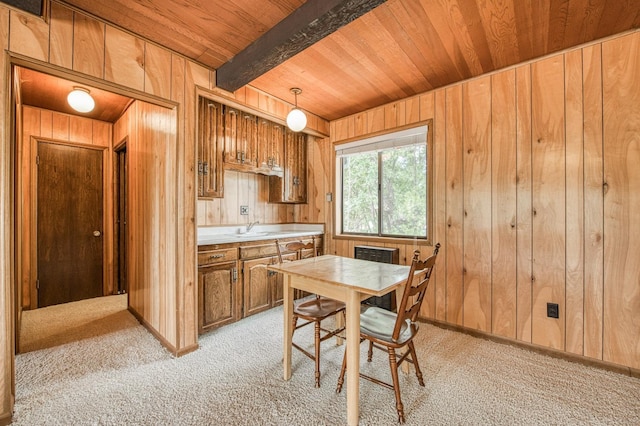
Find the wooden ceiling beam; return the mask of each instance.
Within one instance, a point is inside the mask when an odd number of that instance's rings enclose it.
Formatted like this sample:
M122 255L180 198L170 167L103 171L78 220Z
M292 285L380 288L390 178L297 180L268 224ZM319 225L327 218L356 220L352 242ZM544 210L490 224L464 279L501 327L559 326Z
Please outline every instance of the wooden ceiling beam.
M217 86L225 90L232 92L247 84L318 41L373 9L387 0L309 0L215 71Z

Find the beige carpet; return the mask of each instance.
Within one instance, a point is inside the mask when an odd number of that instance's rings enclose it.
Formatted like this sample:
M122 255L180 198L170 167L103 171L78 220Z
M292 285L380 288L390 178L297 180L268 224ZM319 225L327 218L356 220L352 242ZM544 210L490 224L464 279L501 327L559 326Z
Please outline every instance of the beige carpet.
M138 321L127 312L127 294L122 294L79 301L32 310L23 311L19 343L19 353L27 352L51 347L67 343L114 332L139 325Z
M282 380L282 310L281 306L201 336L199 350L175 359L140 325L54 347L18 355L16 359L17 375L14 425L345 425L346 413L346 393L336 394L335 389L343 349L326 342L323 347L321 389L313 388L313 363L297 351L293 352L293 378L289 381ZM401 376L402 393L408 425L640 425L640 380L427 325L423 325L417 347L427 387L420 387L414 375ZM361 381L361 425L396 425L393 392L366 381ZM363 346L362 369L389 378L385 354L376 353L372 364L366 363L366 351ZM296 339L310 343L312 329L296 333Z

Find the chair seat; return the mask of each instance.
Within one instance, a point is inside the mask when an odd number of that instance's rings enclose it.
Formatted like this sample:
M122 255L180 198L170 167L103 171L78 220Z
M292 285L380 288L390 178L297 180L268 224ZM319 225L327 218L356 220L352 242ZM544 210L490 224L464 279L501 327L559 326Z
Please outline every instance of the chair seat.
M323 297L318 298L313 298L309 300L301 302L294 306L294 314L305 319L312 319L325 318L345 309L345 303Z
M400 335L397 341L392 341L392 335L397 319L397 314L378 307L370 307L360 314L360 332L386 342L401 344L412 338L417 330L415 326L412 327L409 320L405 321L402 325Z

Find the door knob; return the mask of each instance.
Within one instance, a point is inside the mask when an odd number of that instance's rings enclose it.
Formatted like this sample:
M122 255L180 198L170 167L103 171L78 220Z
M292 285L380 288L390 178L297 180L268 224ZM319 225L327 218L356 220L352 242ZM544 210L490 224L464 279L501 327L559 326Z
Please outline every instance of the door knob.
M93 236L95 237L99 237L101 236L101 232L97 230L93 231Z

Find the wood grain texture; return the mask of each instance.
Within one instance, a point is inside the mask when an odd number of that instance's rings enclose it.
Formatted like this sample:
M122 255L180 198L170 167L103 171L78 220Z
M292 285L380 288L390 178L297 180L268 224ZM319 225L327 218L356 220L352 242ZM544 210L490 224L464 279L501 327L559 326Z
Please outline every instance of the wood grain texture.
M562 56L558 55L532 64L532 187L533 223L532 227L533 243L533 319L532 342L538 344L560 350L565 350L565 275L566 257L565 246L566 242L565 229L565 135L564 92L564 65ZM547 318L547 303L555 303L559 305L560 318Z
M517 295L516 339L531 343L532 333L532 293L533 283L532 260L532 220L533 216L532 197L532 155L531 100L531 65L525 65L516 69L516 95L517 99L516 112L516 148L517 154L516 161L517 187L516 191L517 227L517 274L516 279Z
M97 20L74 11L73 57L73 70L77 71L99 78L103 78L105 65L105 25Z
M53 2L49 4L51 8L50 17L50 47L49 58L50 63L61 66L68 69L72 69L73 57L73 44L67 41L73 39L73 30L74 20L73 11L57 3Z
M458 325L463 325L464 281L464 244L463 233L464 216L463 133L463 113L462 109L463 97L462 85L457 85L446 89L446 103L445 107L446 127L446 181L447 185L446 206L446 221L447 225L445 251L447 276L446 299L446 321Z
M145 65L145 43L140 39L123 31L110 26L106 26L105 35L105 62L104 77L106 80L121 84L127 87L142 91L144 89L145 75L144 69Z
M464 275L463 279L464 311L463 326L484 331L491 331L492 316L491 291L492 240L491 235L491 189L492 167L491 124L491 77L485 77L463 84L463 140L462 144L463 156L463 204L464 208L463 231Z
M10 29L9 36L9 50L29 57L43 61L48 61L49 57L49 27L41 18L12 9L9 13L10 17L10 21L8 27Z
M603 127L602 68L601 45L583 48L584 128L584 263L584 355L591 358L602 359L603 339L603 293L604 289L603 240L604 215L603 208Z
M565 127L566 147L565 163L566 201L566 286L565 302L566 319L565 323L566 335L566 352L583 355L584 327L584 233L584 182L583 159L584 155L583 136L584 123L583 114L583 103L582 50L575 50L564 55L565 65L565 109L566 123Z
M446 297L447 291L447 258L446 254L447 240L447 213L446 194L447 190L446 169L446 90L439 90L434 93L433 117L434 137L433 141L434 165L434 182L433 186L434 194L433 198L434 204L433 215L434 233L433 242L440 242L443 248L437 259L433 272L435 300L435 313L434 318L445 322L447 313Z
M11 162L12 148L10 144L5 142L0 143L0 184L2 188L0 192L0 312L0 418L8 423L11 419L15 395L14 357L15 352L15 300L21 299L19 285L12 276L14 272L14 262L20 258L18 254L14 260L16 246L12 245L11 233L15 232L12 211L14 200L11 194L10 185L14 173ZM10 12L8 8L0 5L0 47L3 51L9 48L9 34ZM8 125L7 102L3 100L0 104L0 129L6 130ZM0 58L0 69L7 70L7 55L3 54ZM1 73L0 82L4 88L9 88L6 73ZM16 118L19 124L21 114L17 111ZM22 311L18 309L18 314Z
M640 364L640 328L637 323L640 310L640 263L637 256L640 251L640 240L635 237L640 221L640 169L636 166L640 160L640 112L637 107L640 100L640 86L637 81L637 76L640 71L640 33L602 43L602 75L604 106L604 183L605 187L604 206L604 293L603 360L638 368Z
M517 166L516 158L517 146L516 125L517 121L516 90L516 74L514 69L493 75L491 87L491 128L492 150L491 190L492 196L491 232L492 262L491 272L492 292L491 298L492 323L491 330L493 334L510 338L516 338L517 312Z

